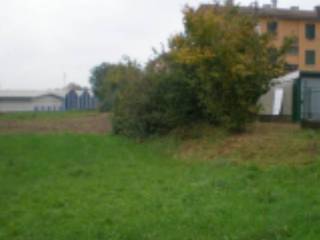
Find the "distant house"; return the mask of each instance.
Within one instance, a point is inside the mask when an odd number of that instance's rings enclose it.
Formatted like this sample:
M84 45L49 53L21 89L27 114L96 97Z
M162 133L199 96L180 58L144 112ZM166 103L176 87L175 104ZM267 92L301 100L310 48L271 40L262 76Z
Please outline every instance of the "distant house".
M0 112L19 112L42 111L60 111L64 110L64 94L60 92L31 91L0 91Z
M0 112L21 112L44 111L57 111L80 110L86 110L95 109L97 105L97 102L95 97L91 91L86 89L82 90L68 89L61 89L63 90L45 91L16 91L4 90L0 91Z

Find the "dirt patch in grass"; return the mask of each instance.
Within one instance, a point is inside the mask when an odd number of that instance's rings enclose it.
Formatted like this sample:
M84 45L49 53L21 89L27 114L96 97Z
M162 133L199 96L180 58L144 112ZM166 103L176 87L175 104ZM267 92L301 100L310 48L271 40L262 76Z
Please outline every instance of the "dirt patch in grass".
M218 138L217 133L208 131L201 138L185 140L179 151L179 155L186 159L213 160L220 159L224 159L239 163L248 162L256 162L260 164L281 163L296 164L309 164L319 159L320 151L320 131L306 130L301 129L299 125L279 123L256 123L247 133L236 135L232 135L225 133L221 135L221 130Z
M61 117L57 116L51 118L47 117L41 117L27 118L22 120L20 119L0 119L0 133L67 133L86 133L103 134L108 132L111 130L111 126L109 118L109 114L103 113L88 113L86 114L70 114L69 116L61 115Z

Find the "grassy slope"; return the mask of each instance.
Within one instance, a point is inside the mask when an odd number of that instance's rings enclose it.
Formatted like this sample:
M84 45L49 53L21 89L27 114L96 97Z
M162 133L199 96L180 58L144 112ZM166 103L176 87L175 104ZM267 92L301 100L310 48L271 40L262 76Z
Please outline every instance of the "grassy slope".
M319 239L320 233L320 168L319 157L313 155L313 161L306 164L281 164L262 165L255 161L248 164L239 164L238 159L234 163L229 160L242 157L243 150L233 147L231 152L222 152L221 157L215 156L215 161L195 161L201 158L197 150L188 152L188 161L173 158L173 152L180 144L180 149L185 151L188 141L181 144L171 138L151 141L141 144L120 137L110 136L78 135L26 135L0 135L0 239L21 239L25 240L52 239L80 240L85 239L225 239L257 240L268 239ZM287 140L293 134L304 147L306 141L318 139L319 133L299 130L295 133L288 133ZM208 140L194 139L191 146L195 146L198 141L205 141L204 148L220 149L221 142L212 136ZM203 158L207 155L207 150L201 152Z
M194 129L188 129L187 133L187 138L180 147L180 156L186 159L213 160L222 158L233 162L263 165L278 164L296 165L309 164L319 160L320 150L320 131L301 129L298 125L274 123L257 123L250 128L248 133L237 135L230 135L223 131L209 127L194 127Z

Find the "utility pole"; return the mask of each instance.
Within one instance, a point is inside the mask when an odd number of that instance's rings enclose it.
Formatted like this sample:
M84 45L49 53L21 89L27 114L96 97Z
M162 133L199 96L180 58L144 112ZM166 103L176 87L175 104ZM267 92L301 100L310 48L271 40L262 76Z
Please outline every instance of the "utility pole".
M66 72L63 72L63 87L67 86L66 85L67 76Z

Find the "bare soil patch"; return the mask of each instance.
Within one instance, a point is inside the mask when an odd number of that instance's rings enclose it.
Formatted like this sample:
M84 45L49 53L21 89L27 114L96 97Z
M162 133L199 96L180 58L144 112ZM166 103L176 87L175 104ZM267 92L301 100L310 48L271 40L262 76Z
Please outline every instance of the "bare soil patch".
M90 113L78 115L65 117L45 118L43 119L39 118L22 120L6 119L0 119L0 133L82 133L105 134L111 130L111 126L109 118L109 114L105 113Z

